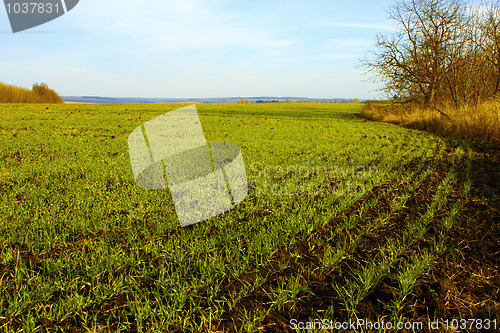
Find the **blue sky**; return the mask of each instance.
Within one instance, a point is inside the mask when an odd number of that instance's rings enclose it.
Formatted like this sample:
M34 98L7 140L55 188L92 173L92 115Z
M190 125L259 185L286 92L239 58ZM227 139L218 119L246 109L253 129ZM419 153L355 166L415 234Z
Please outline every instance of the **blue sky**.
M28 88L35 82L44 82L62 95L88 95L118 97L163 97L167 98L257 96L290 96L318 98L371 98L382 97L377 84L365 82L368 78L356 67L359 58L364 57L373 46L376 34L390 33L392 26L385 11L395 1L277 0L162 0L82 0L74 9L58 19L24 32L12 34L4 5L0 10L0 81Z

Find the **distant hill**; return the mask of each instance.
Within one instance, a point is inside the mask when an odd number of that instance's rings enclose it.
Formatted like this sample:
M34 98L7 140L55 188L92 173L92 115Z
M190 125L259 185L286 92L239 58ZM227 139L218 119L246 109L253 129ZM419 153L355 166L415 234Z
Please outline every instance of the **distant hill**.
M350 103L354 101L353 99L338 98L328 99L314 99L302 97L271 97L267 96L257 97L234 97L212 98L141 98L119 97L80 96L62 96L62 99L66 102L89 103L100 103L113 104L117 103L121 104L138 103L208 103L265 103L296 102L308 102L341 103Z
M0 82L0 103L63 103L63 99L53 90L48 87L45 83L38 84L34 84L31 90L12 85L5 84Z

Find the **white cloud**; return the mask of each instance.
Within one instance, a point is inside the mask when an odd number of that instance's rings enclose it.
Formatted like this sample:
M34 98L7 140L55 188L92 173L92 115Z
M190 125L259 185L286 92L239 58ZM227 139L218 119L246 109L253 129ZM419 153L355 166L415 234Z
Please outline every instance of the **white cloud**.
M90 71L86 68L74 67L64 67L63 70L65 71L77 73L87 73Z
M318 57L319 60L351 60L359 58L359 55L351 53L339 53L337 54L333 54L323 55Z
M368 47L372 45L374 41L372 40L374 39L360 38L337 38L335 39L330 39L326 41L325 45L326 47L335 48L345 49L346 48L353 48Z
M79 11L75 12L75 19L71 22L83 30L103 35L116 35L116 39L127 40L129 45L133 43L141 47L139 51L146 54L160 52L180 51L194 49L211 49L223 47L238 46L261 48L285 48L292 45L296 42L289 38L279 38L277 32L272 23L242 13L238 15L214 7L218 1L193 0L173 1L125 1L111 0L104 2L93 0L87 0L80 5Z
M358 23L352 23L332 22L320 22L321 25L323 25L335 27L343 27L361 29L365 29L384 30L394 30L394 27L389 25L380 24Z

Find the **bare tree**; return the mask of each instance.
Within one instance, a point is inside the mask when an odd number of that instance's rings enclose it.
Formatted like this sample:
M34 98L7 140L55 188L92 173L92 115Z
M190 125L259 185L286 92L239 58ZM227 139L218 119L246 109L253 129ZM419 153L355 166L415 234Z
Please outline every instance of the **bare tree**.
M498 1L481 6L482 13L463 0L399 0L388 12L389 18L396 22L396 30L393 34L377 36L376 50L371 53L371 57L363 60L361 65L368 72L374 73L385 85L384 90L391 96L396 95L404 100L417 102L427 107L451 103L457 108L470 103L476 104L480 101L500 92L500 14Z
M477 45L481 50L485 58L491 74L490 82L493 86L492 94L496 94L500 93L500 1L483 2L479 16L478 24L481 34L482 39L477 41Z

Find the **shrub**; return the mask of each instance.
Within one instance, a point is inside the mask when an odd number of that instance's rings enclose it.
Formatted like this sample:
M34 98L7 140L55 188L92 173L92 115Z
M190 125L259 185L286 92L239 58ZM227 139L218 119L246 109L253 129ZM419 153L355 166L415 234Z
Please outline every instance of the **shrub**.
M0 82L0 103L63 103L62 99L55 91L51 89L44 83L38 84L34 84L32 90L11 85L8 85Z

